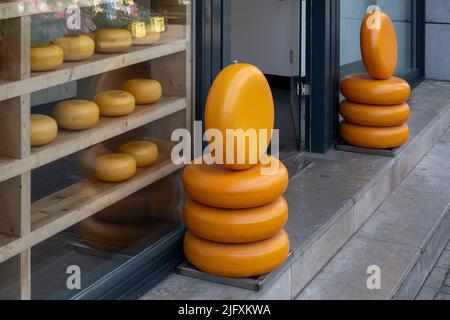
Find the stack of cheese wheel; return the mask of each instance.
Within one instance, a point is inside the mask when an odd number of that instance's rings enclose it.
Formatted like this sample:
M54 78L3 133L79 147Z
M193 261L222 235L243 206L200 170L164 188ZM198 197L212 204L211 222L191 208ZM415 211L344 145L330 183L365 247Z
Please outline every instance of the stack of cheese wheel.
M234 277L252 277L270 272L286 260L289 250L289 237L283 229L288 217L288 206L283 196L288 184L288 173L283 164L274 158L265 156L263 160L260 155L266 152L274 122L274 106L270 88L263 74L254 66L247 64L234 64L224 69L215 80L207 98L205 120L206 129L215 129L220 131L225 139L227 129L257 130L257 143L263 146L261 152L254 154L254 149L247 143L245 148L231 150L236 160L238 151L245 155L245 161L226 164L192 164L186 167L183 178L185 189L189 196L184 206L184 219L188 229L184 241L184 251L187 258L194 266L205 272L219 276ZM226 141L224 141L222 153L225 159Z
M368 74L354 74L347 77L341 82L341 90L346 99L340 104L340 115L346 120L341 123L340 130L342 139L348 143L362 148L381 149L389 149L401 146L409 139L409 129L406 123L410 115L410 108L406 102L410 94L410 87L407 82L402 79L393 76L397 63L397 42L395 29L390 18L376 7L367 14L362 23L361 32L361 51L364 63Z

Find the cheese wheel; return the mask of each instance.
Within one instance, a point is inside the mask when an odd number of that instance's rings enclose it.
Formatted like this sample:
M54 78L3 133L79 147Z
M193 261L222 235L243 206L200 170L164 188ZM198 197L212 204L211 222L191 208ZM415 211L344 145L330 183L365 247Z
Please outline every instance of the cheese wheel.
M94 165L94 171L95 177L99 180L106 182L121 182L129 179L133 177L136 173L136 161L132 156L120 153L114 153L101 156L95 160Z
M184 207L184 221L189 231L202 239L223 243L246 243L260 241L269 238L282 229L286 223L288 218L288 207L287 203L283 197L280 197L272 203L254 208L246 209L222 209L205 206L198 203L190 199L186 200Z
M119 152L133 156L135 159L138 167L144 167L148 166L152 164L157 160L158 156L158 147L154 142L150 141L140 140L142 141L132 141L122 145L119 149Z
M193 200L206 205L219 208L232 209L240 209L251 208L268 204L272 202L285 192L288 184L288 173L286 167L276 158L270 157L273 170L270 175L262 174L264 170L268 169L271 165L257 165L248 170L240 171L236 171L228 170L221 165L193 164L187 166L183 173L183 179L185 190Z
M82 221L79 225L81 234L85 241L92 247L101 250L112 252L119 252L132 246L145 237L149 236L160 228L160 224L151 223L128 224L107 222L91 217Z
M98 93L93 100L98 106L100 110L100 115L107 117L113 117L124 116L129 114L133 112L135 108L135 100L133 96L128 92L120 90L109 90Z
M356 125L345 122L341 122L340 129L342 139L352 145L364 148L379 149L389 149L398 147L404 144L409 139L409 128L407 124L393 127L369 127Z
M397 66L398 54L396 31L390 18L385 13L378 10L374 10L366 15L362 23L360 37L360 42L362 58L367 71L374 79L384 80L390 78L393 74Z
M59 103L55 106L53 114L55 119L60 127L69 130L82 130L90 128L94 126L99 120L99 115L100 113L99 108L96 103L86 100L68 100Z
M39 114L30 114L30 143L32 147L39 146L47 144L51 142L56 138L58 130L56 121L52 118L48 116Z
M205 120L205 129L218 129L223 135L223 162L227 168L238 170L245 170L257 164L261 155L265 153L271 138L271 131L274 125L274 103L270 87L262 72L254 66L249 64L233 64L222 70L213 82L206 101ZM253 129L254 139L246 139L244 143L239 144L236 137L226 136L227 129L248 131ZM233 163L226 163L227 145L234 142L234 155L229 155ZM238 154L242 155L241 162L238 158ZM213 138L208 138L211 143Z
M186 232L184 240L184 252L189 262L202 271L218 276L242 278L262 275L273 271L285 261L289 253L289 239L287 234L283 229L272 237L262 241L245 244L226 244L209 241L199 238L190 232Z
M124 51L130 48L132 44L132 34L128 30L117 28L107 28L103 29L98 29L93 33L93 37L95 42L95 51L101 53L116 53Z
M58 45L54 44L46 44L42 45L31 46L31 64L30 68L32 72L49 71L53 70L60 66L63 62L64 56L63 51Z
M409 98L411 91L409 84L404 80L396 77L392 77L386 80L375 80L366 74L353 74L343 79L341 83L341 89L342 93L348 100L359 103L377 105L397 105L403 103Z
M340 113L345 120L351 123L364 126L385 127L399 126L407 122L410 116L410 108L406 102L399 105L391 106L378 106L354 103L345 99L340 105Z
M133 79L126 81L123 85L122 89L132 94L136 100L136 104L149 104L157 102L161 98L162 94L162 89L161 85L158 81L150 79Z
M147 31L146 36L139 38L133 38L133 45L150 45L155 43L159 41L160 37L160 33L158 32L148 32Z
M95 174L94 165L96 160L101 156L108 154L110 154L112 151L104 146L103 144L98 144L86 150L83 154L81 158L81 164L82 172L85 177L90 180L95 180Z
M95 48L95 44L92 38L88 36L84 35L69 35L56 38L54 42L63 50L64 54L64 61L79 61L84 60L90 58L94 54Z

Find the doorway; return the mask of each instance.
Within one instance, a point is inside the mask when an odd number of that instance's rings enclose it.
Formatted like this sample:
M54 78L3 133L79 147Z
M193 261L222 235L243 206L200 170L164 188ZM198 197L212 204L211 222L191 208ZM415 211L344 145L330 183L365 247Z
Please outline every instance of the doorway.
M292 157L305 148L307 133L306 113L308 101L309 89L307 82L307 0L228 0L223 11L223 36L222 40L223 54L223 68L232 62L249 63L255 65L265 74L272 90L275 106L275 128L279 129L280 143L280 156L282 160Z

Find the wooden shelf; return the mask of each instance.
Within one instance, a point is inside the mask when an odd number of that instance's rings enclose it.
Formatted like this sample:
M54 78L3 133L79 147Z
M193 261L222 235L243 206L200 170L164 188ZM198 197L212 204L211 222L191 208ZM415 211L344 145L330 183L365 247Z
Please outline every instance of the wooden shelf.
M171 159L171 152L172 144L161 141L154 141L159 145L160 155L158 161L151 166L147 168L138 169L136 176L126 182L118 183L107 183L86 180L75 184L56 193L40 200L32 204L31 211L31 232L20 238L8 237L4 235L0 235L0 263L30 247L45 240L116 202L121 200L160 179L182 168L182 165L174 165Z
M57 69L53 71L47 72L32 73L30 78L17 81L12 81L0 80L0 101L1 101L55 86L78 80L131 65L140 63L187 50L187 39L182 39L162 37L158 44L147 46L133 46L126 53L110 54L95 54L90 59L80 62L67 62Z
M31 15L38 14L50 13L65 10L69 4L71 5L75 2L72 0L46 0L46 6L40 5L38 8L37 4L40 4L40 1L21 0L21 1L12 2L0 3L0 19L7 19ZM100 5L112 2L109 0L78 0L78 7L84 7L93 6L95 3Z
M178 97L163 97L158 103L150 105L138 105L132 114L123 117L113 118L102 117L97 125L91 129L80 131L74 131L60 130L56 140L49 144L39 147L32 148L30 156L23 159L0 158L0 182L41 166L111 138L157 120L184 109L188 107L188 102L186 98Z

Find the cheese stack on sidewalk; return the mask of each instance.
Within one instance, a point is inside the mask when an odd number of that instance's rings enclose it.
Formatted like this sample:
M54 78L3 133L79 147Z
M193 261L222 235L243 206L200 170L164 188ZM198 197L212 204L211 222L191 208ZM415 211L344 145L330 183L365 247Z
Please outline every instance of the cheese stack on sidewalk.
M344 141L352 145L364 148L381 149L388 149L398 147L405 143L409 137L409 129L406 123L410 115L410 108L406 102L410 95L410 85L402 79L392 76L397 66L398 53L396 33L391 19L377 8L370 11L363 20L361 30L361 54L368 74L354 74L347 77L341 82L341 91L346 99L340 104L340 113L344 120L340 125L341 136Z
M283 229L288 217L288 206L283 196L288 184L288 174L284 164L272 157L261 158L269 144L274 122L274 111L273 98L268 83L261 71L249 64L234 64L224 69L215 80L209 93L206 105L205 128L221 133L225 141L214 150L215 157L224 159L223 164L192 164L186 167L183 176L185 189L189 196L184 207L184 219L188 230L185 236L184 249L187 259L200 270L215 275L229 277L249 277L261 275L272 271L286 260L289 252L289 237ZM263 147L258 150L247 140L246 146L240 146L245 161L237 162L239 145L236 140L233 148L228 150L228 156L236 161L226 161L228 139L236 139L226 135L227 129L257 130L257 138L252 143ZM210 143L217 142L209 136Z

